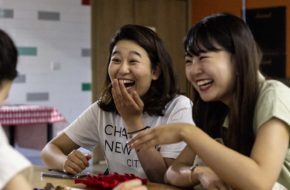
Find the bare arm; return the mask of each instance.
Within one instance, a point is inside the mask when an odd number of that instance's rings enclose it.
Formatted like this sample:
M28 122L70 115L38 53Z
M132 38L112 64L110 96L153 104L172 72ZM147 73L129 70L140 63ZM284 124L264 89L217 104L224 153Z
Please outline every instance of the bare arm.
M6 185L4 188L4 190L14 190L18 189L25 190L31 190L32 188L31 186L25 178L21 173L19 173L13 177Z
M158 151L153 147L149 147L149 148L138 151L136 151L139 161L149 180L153 182L164 183L164 177L165 173L168 168L172 163L175 159L167 158L163 158L159 151ZM140 129L144 128L143 120L139 119L135 119L137 120L131 122L127 124L128 127L132 126L137 127Z
M75 174L80 172L88 166L88 159L91 157L87 157L77 150L80 147L70 139L66 134L62 133L56 137L50 142L45 146L41 152L41 156L46 165L50 168L56 169L70 173Z
M167 158L163 158L159 152L154 148L151 147L146 150L142 150L138 152L137 153L138 157L143 169L145 172L149 180L153 182L164 183L164 176L166 171L168 167L174 160L174 159Z
M289 140L289 132L285 123L277 119L273 118L264 124L259 129L250 157L245 156L216 142L200 130L196 128L188 127L181 134L181 135L191 148L196 151L205 163L214 170L216 174L228 184L234 188L239 189L271 189L278 177L287 151Z
M112 92L115 104L118 111L125 122L127 126L127 132L137 131L145 127L142 118L143 111L144 105L140 97L136 91L127 91L122 81L114 80L113 85ZM148 149L144 149L136 153L143 169L148 177L149 181L163 183L164 181L164 175L168 167L173 161L174 159L167 158L163 158L159 152L153 147L149 147Z
M252 189L258 190L271 189L278 177L287 152L289 141L289 133L287 124L275 118L273 118L265 123L259 128L250 157L245 156L215 141L200 129L188 124L171 124L164 127L159 127L145 131L140 133L129 142L129 145L137 150L142 149L159 144L168 144L182 141L183 140L187 143L190 148L195 151L208 167L212 169L218 177L228 185L235 189L247 190Z
M183 187L191 187L196 184L198 183L197 176L193 175L192 172L191 166L192 166L194 161L195 155L191 149L190 147L186 146L186 147L168 169L165 176L165 180L166 182L176 186Z

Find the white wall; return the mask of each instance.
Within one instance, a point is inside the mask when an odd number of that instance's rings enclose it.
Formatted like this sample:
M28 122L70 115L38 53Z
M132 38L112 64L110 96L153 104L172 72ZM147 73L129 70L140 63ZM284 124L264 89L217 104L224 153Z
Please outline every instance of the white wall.
M15 81L11 90L7 103L12 104L33 104L51 106L55 107L64 115L69 123L78 116L91 102L91 90L82 88L83 84L87 85L91 85L90 52L90 6L82 4L82 0L0 0L0 28L6 31L14 40L20 52L18 66L19 76Z

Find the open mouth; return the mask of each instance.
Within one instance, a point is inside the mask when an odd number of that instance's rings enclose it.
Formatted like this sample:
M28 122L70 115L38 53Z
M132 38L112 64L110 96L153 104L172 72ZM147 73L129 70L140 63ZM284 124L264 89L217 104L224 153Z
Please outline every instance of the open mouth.
M213 80L201 80L197 82L197 85L202 88L209 86L213 83Z
M123 82L126 88L127 88L131 87L135 85L135 81L131 80L126 80L128 79L124 80L123 81Z

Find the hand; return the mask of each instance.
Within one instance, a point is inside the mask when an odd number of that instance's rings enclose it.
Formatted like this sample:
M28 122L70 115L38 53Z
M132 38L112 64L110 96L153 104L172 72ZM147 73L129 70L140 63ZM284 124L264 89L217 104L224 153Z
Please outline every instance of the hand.
M183 140L181 136L181 132L182 130L186 130L186 128L192 128L193 126L189 124L181 123L176 123L172 124L162 125L154 128L148 129L139 133L133 138L129 141L129 146L136 149L137 151L142 149L146 149L150 147L152 147L156 145L166 144L170 144L179 142Z
M231 188L224 183L215 173L215 172L208 167L206 166L197 166L193 171L193 175L196 175L203 189L212 190L230 190Z
M73 150L72 152L68 154L67 158L64 163L63 170L63 171L67 173L74 174L74 175L82 171L89 165L88 160L92 159L91 158L91 155L86 155L82 154L79 150Z
M147 190L147 187L143 185L142 184L141 180L137 179L132 180L128 181L127 181L120 184L112 190Z
M124 84L121 80L114 79L112 83L112 94L116 108L121 116L124 120L128 126L128 127L135 126L140 123L140 120L143 112L144 104L140 97L135 90L131 90L131 89L127 90ZM133 131L139 129L137 128L132 128ZM142 125L141 128L143 127Z

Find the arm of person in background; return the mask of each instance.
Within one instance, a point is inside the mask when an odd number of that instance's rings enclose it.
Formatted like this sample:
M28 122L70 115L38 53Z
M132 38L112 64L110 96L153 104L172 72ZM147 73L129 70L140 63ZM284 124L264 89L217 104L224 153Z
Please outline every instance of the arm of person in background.
M30 190L32 189L27 178L28 176L23 174L22 171L29 169L26 171L30 171L29 168L31 164L26 158L9 145L6 137L3 130L2 131L2 127L0 127L0 181L0 189L9 190L23 189L24 190Z
M54 169L55 169L69 173L74 175L82 171L89 165L88 160L92 157L89 155L85 155L78 150L76 150L80 147L70 139L65 133L61 133L61 134L57 136L53 139L45 146L41 152L41 155L42 159L49 168Z
M30 184L28 182L25 177L20 174L16 174L6 185L4 188L4 190L15 190L21 188L21 190L32 190L32 188Z
M207 166L211 168L222 180L235 189L271 189L275 183L279 175L284 159L286 155L289 141L289 132L286 124L280 120L275 118L273 118L266 122L258 129L257 134L250 157L245 156L217 142L198 128L187 124L171 124L168 130L168 126L155 128L141 132L134 138L130 141L129 145L137 150L142 149L146 149L146 147L151 147L157 144L167 144L182 141L187 142L188 146L197 153Z
M137 131L144 128L144 124L142 120L142 116L144 104L139 96L136 91L127 90L122 81L114 80L112 84L113 88L112 89L112 93L116 107L119 113L122 117L126 123L128 130L127 128L128 133L132 132ZM163 158L160 153L153 147L148 147L148 149L144 149L137 152L138 157L141 164L149 180L155 182L163 183L164 175L168 167L173 161L174 159L167 158Z

